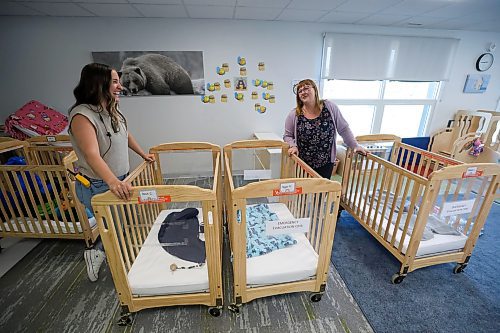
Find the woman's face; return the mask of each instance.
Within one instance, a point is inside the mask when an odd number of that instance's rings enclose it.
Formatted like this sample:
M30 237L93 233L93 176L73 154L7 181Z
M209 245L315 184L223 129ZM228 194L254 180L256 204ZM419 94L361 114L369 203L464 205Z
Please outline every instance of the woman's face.
M304 103L309 102L314 102L315 100L315 91L312 86L308 84L305 84L300 86L297 90L297 94L302 102Z
M117 103L119 100L120 93L122 90L123 89L120 83L120 81L118 73L114 70L112 70L111 73L111 79L110 90L109 90L111 94L114 98Z

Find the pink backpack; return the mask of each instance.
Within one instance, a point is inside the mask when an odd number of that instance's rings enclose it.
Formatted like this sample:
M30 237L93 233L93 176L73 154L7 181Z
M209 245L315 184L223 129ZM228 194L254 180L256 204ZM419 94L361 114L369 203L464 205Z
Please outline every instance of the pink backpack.
M11 136L17 139L22 140L38 135L56 135L65 130L68 124L68 117L52 108L51 108L37 101L33 100L23 106L13 114L9 116L5 122L6 132Z

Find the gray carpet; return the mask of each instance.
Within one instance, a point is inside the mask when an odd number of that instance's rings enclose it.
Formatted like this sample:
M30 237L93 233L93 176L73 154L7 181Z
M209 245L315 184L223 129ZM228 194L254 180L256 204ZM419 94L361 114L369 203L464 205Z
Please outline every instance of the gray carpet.
M410 273L400 285L394 285L390 283L391 276L399 270L400 263L383 247L351 216L344 211L337 226L332 258L333 263L376 332L500 332L500 283L498 278L500 239L500 205L494 204L488 217L484 230L484 234L480 237L472 254L469 264L462 274L452 274L455 264L449 263L423 268Z
M309 299L309 293L297 293L259 299L243 305L239 315L233 314L225 307L220 317L216 318L209 315L206 306L181 306L142 310L133 316L132 326L122 327L116 324L121 312L110 273L106 264L101 271L99 281L95 283L88 282L84 261L82 257L83 241L45 240L30 253L0 280L0 332L259 332L372 332L371 328L340 277L332 265L326 292L321 301L313 304ZM230 304L230 266L226 255L224 261L225 305Z

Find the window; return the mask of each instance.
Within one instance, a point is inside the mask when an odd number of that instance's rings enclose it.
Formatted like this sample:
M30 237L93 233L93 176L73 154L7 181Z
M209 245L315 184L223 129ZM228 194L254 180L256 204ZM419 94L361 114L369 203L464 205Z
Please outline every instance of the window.
M426 128L429 117L436 104L441 84L439 81L429 82L415 82L386 80L368 81L346 80L332 80L326 79L322 81L323 98L333 100L339 107L343 115L348 122L355 135L374 134L378 133L393 134L403 137L423 136Z

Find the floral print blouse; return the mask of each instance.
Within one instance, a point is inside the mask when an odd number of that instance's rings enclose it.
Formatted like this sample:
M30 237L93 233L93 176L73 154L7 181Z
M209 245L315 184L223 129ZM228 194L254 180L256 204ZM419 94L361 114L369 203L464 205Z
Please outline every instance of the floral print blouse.
M299 157L310 166L314 169L322 167L331 162L331 151L333 143L335 127L332 117L326 106L324 106L319 116L313 119L308 119L303 115L298 116L297 123L297 144L299 152Z

